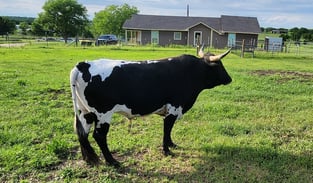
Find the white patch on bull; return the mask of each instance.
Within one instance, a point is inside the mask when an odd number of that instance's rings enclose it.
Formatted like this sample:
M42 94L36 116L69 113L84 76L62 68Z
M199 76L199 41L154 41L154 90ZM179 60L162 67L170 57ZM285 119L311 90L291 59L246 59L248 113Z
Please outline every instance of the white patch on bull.
M88 124L85 118L84 119L84 115L82 112L79 116L79 119L81 123L86 134L88 134L90 130L91 126L91 124Z
M146 63L150 64L154 63L158 63L160 61L151 60L147 60Z
M132 64L137 62L131 62L123 60L119 60L103 59L99 59L101 60L97 60L90 62L88 62L90 65L89 71L91 75L91 77L98 75L100 75L100 76L103 82L108 76L110 76L112 72L115 67L120 67L121 65L128 64Z
M170 61L174 58L168 58L168 61Z
M99 121L98 125L97 123L97 128L100 128L100 124L106 123L110 124L111 122L112 115L115 113L117 113L121 114L125 116L129 119L140 116L141 115L136 115L132 114L131 109L129 108L125 105L116 104L111 110L106 112L107 113L100 113L96 111L94 112L96 115Z
M183 114L182 113L183 108L181 106L177 107L173 106L171 104L167 104L163 106L157 110L151 113L153 114L157 114L162 116L166 116L165 117L171 114L178 117L177 118L177 119L181 118Z
M167 107L167 115L173 114L171 115L177 116L177 119L180 119L181 118L183 114L182 112L183 108L181 106L177 107L170 105L172 104L167 104L166 109Z
M131 108L129 108L125 105L116 104L111 110L106 112L107 113L100 113L95 110L94 112L96 115L99 121L98 125L97 123L97 128L100 128L100 125L104 123L108 123L109 124L111 123L111 119L114 113L118 113L122 115L123 115L129 119L134 119L132 118L143 116L138 114L133 114ZM181 118L183 114L182 113L183 108L181 106L177 107L173 106L170 104L166 104L159 109L151 113L152 114L158 114L162 116L166 116L171 115L177 116L177 120Z

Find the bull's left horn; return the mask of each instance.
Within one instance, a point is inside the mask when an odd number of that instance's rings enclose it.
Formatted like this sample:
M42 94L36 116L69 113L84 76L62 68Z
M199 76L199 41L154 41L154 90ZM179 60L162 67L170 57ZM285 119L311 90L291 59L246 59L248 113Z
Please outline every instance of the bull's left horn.
M213 62L218 61L220 60L228 54L231 50L231 48L222 54L214 56L209 56L209 61Z
M198 53L198 54L200 58L203 58L205 54L204 51L204 46L203 44Z

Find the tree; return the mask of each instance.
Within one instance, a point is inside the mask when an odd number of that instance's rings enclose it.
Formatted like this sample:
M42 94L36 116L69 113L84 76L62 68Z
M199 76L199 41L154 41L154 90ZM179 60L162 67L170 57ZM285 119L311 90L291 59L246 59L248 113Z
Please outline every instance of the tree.
M47 32L44 27L44 24L41 22L42 18L38 17L40 18L35 19L32 24L31 27L31 31L33 35L41 36L45 36Z
M271 32L276 29L272 27L267 27L266 29L265 27L265 32Z
M19 28L21 29L23 35L26 35L27 33L27 29L30 27L28 23L26 22L22 22L19 24Z
M313 41L313 31L309 31L309 32L303 34L302 36L305 42Z
M279 36L280 37L284 40L282 41L285 42L290 39L290 36L286 33L284 33Z
M9 19L4 17L0 17L0 35L5 35L9 33L13 33L15 31L16 27L15 23L14 22L9 20Z
M119 36L124 35L124 32L122 27L125 21L130 18L133 14L135 14L139 13L139 10L135 7L134 6L130 7L128 4L125 4L120 6L112 5L107 7L103 10L95 14L95 16L93 20L93 25L92 30L95 36L99 36L101 34L114 34Z
M293 28L289 30L290 32L290 36L293 41L299 41L301 37L301 33L299 29L300 28L294 27L296 28Z
M88 21L87 18L87 9L75 0L47 0L43 7L44 12L40 13L37 22L41 23L46 31L52 31L57 34L64 38L65 42L67 42L67 38L71 36L75 36L83 30Z

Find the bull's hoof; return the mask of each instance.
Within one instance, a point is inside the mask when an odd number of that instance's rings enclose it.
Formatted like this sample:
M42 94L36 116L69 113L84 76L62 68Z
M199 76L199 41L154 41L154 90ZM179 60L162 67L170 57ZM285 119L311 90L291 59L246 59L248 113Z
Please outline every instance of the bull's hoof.
M113 160L109 162L108 161L105 163L108 163L106 164L115 168L120 168L121 167L121 163L115 160Z
M163 151L163 154L166 156L175 156L175 154L173 152L169 151Z
M171 143L167 146L173 148L178 148L178 145L174 143Z
M100 161L99 157L95 154L87 154L89 155L82 158L87 162L87 164L94 166L95 166L99 165Z
M99 165L100 161L99 158L87 158L84 160L88 163L87 164L94 166L95 166Z

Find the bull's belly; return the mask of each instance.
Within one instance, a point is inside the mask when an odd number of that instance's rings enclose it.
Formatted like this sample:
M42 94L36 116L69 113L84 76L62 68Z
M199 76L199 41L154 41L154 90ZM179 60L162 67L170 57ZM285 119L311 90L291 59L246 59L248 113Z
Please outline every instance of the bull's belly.
M110 124L112 116L114 113L118 113L123 115L127 117L129 119L133 119L133 118L147 115L152 114L157 114L162 116L173 115L177 117L178 120L182 115L182 111L183 109L181 106L177 107L175 107L170 104L166 104L159 108L149 113L144 113L136 114L138 113L133 113L131 108L127 107L126 105L116 104L110 111L104 112L106 113L96 111L91 109L91 112L95 113L99 122L98 124L97 122L97 127L100 127L100 124L107 123L109 123Z
M129 119L132 119L137 117L144 116L151 114L157 114L163 116L167 115L166 114L167 109L167 105L163 105L162 107L155 110L151 112L139 113L133 113L133 110L125 105L116 105L112 110L113 113L117 113L123 115Z

